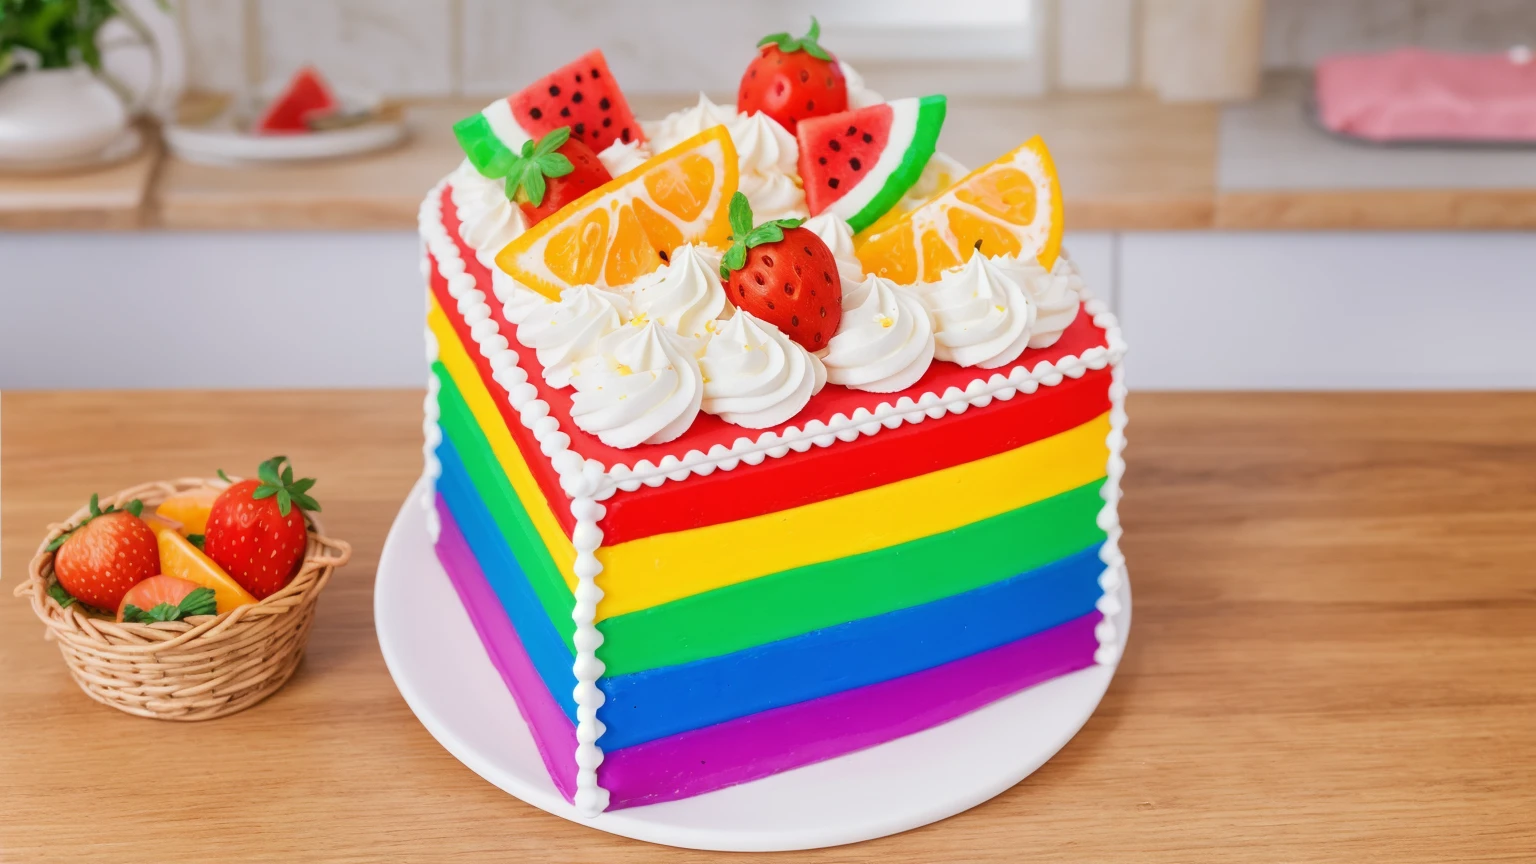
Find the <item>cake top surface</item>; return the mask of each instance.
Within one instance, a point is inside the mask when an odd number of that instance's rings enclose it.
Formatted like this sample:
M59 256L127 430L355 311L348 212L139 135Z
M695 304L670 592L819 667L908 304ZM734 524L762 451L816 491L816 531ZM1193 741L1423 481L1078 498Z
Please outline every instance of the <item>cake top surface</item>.
M595 50L454 126L467 157L432 207L470 272L493 294L491 319L575 453L622 475L776 446L790 440L852 434L845 427L891 424L1033 381L1102 364L1119 345L1081 314L1082 281L1060 249L1062 202L1050 153L1037 137L970 173L937 149L947 101L938 94L885 101L825 47L814 19L806 35L774 34L761 40L743 75L736 105L720 105L701 94L695 104L656 121L636 120L601 52Z

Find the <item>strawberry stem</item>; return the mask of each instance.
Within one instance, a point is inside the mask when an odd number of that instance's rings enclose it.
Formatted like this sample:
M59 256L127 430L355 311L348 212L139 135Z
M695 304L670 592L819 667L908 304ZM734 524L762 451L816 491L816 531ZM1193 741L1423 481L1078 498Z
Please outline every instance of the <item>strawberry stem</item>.
M258 468L259 485L252 493L252 498L258 500L271 497L276 497L280 515L287 517L295 503L303 510L321 512L321 506L307 494L316 481L312 478L303 478L295 481L291 464L285 466L288 457L277 456L262 463Z
M804 51L811 56L824 61L831 61L833 57L819 44L820 26L816 18L812 15L810 28L806 35L797 39L786 32L771 34L762 38L756 45L760 47L772 44L782 53L792 53L798 51Z
M546 179L564 176L574 171L574 166L566 156L555 151L567 143L571 134L570 126L562 126L547 133L536 143L529 141L524 142L521 155L514 158L506 175L505 190L509 200L526 200L534 206L541 205L547 189Z
M143 504L140 499L133 499L120 510L114 505L108 505L104 510L99 506L99 494L93 493L88 506L88 514L86 518L60 535L46 547L45 551L55 551L61 547L70 536L95 518L115 512L126 512L135 517L139 517L142 512Z
M729 279L731 272L745 266L747 250L763 244L782 241L784 229L797 227L804 221L800 219L785 219L771 220L753 228L751 208L746 196L739 191L734 193L729 205L728 216L732 232L732 244L722 258L720 270L722 278Z

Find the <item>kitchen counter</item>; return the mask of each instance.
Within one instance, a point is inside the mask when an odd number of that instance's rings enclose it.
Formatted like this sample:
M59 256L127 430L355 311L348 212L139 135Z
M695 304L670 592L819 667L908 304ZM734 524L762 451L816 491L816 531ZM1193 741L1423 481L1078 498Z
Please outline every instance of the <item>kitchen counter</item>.
M1167 104L1141 93L1059 95L1030 101L974 97L953 99L942 146L966 164L980 164L1038 132L1053 146L1064 188L1069 229L1107 231L1218 229L1258 230L1521 229L1536 227L1536 151L1423 150L1370 148L1331 139L1308 124L1301 107L1305 81L1293 75L1275 75L1259 99L1230 107ZM337 162L234 168L195 165L167 154L149 192L154 160L106 173L49 181L0 179L0 226L14 228L162 227L172 229L290 230L295 229L411 229L424 192L462 158L449 130L452 122L483 107L480 99L407 103L403 112L412 137L393 151ZM692 96L635 98L636 114L654 117L691 103Z
M1536 724L1536 604L1528 565L1536 548L1536 397L1529 394L1173 394L1133 393L1123 520L1136 606L1127 654L1101 707L1063 751L1023 783L971 812L896 837L798 856L803 861L1133 860L1140 862L1529 860L1536 851ZM28 861L157 861L190 851L222 860L456 860L502 856L524 860L715 861L719 855L678 852L605 835L540 812L505 795L450 757L413 717L387 675L371 622L373 573L388 526L420 470L420 391L44 392L3 396L3 585L0 624L0 856ZM77 690L26 603L9 596L47 523L70 512L91 494L142 481L254 464L280 450L313 477L329 528L357 551L325 591L305 662L282 692L238 716L188 726L136 719L90 701Z

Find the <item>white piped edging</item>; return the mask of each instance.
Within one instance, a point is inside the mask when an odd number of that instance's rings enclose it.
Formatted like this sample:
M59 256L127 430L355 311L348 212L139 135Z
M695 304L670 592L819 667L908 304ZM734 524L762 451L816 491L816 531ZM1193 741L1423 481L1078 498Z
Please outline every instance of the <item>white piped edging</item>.
M449 183L447 177L430 191L419 211L420 233L474 341L523 426L529 429L558 474L562 490L570 497L578 583L573 607L578 748L575 804L580 814L593 818L607 807L609 796L596 779L605 754L597 744L605 729L596 715L605 698L597 683L606 670L596 654L604 639L593 619L603 593L596 580L603 568L596 555L604 538L599 524L607 509L600 503L617 493L737 468L858 438L987 405L1080 377L1090 370L1112 369L1109 456L1098 525L1109 535L1099 554L1106 567L1099 580L1103 593L1096 606L1106 617L1096 629L1096 664L1113 666L1119 659L1118 635L1111 619L1120 607L1116 594L1126 575L1118 513L1126 419L1122 361L1126 348L1117 320L1104 303L1085 294L1084 312L1106 333L1106 344L1028 368L1023 365L974 380L965 387L898 399L819 421L735 439L731 446L713 445L707 454L693 449L682 456L666 455L656 465L647 460L610 466L576 453L554 417L491 315L486 293L478 289L442 219L442 193ZM428 474L434 479L441 473L434 451L442 436L437 424L437 380L432 377L427 402ZM429 362L436 359L436 342L428 331Z

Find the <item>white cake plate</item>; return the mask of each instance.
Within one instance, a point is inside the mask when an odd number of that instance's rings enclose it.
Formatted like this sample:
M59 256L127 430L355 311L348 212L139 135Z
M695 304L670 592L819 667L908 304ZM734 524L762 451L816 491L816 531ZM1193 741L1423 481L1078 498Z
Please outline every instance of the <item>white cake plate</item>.
M692 798L620 810L585 819L556 791L511 695L489 659L432 548L426 525L427 482L416 485L391 528L379 563L375 597L376 627L386 665L409 706L439 743L477 774L524 802L571 821L622 836L665 845L719 851L779 851L826 847L877 838L925 825L969 809L1011 788L1057 753L1091 716L1110 683L1114 667L1092 667L1046 682L937 727L852 754ZM1129 586L1122 589L1123 611L1115 618L1123 641L1130 625Z

